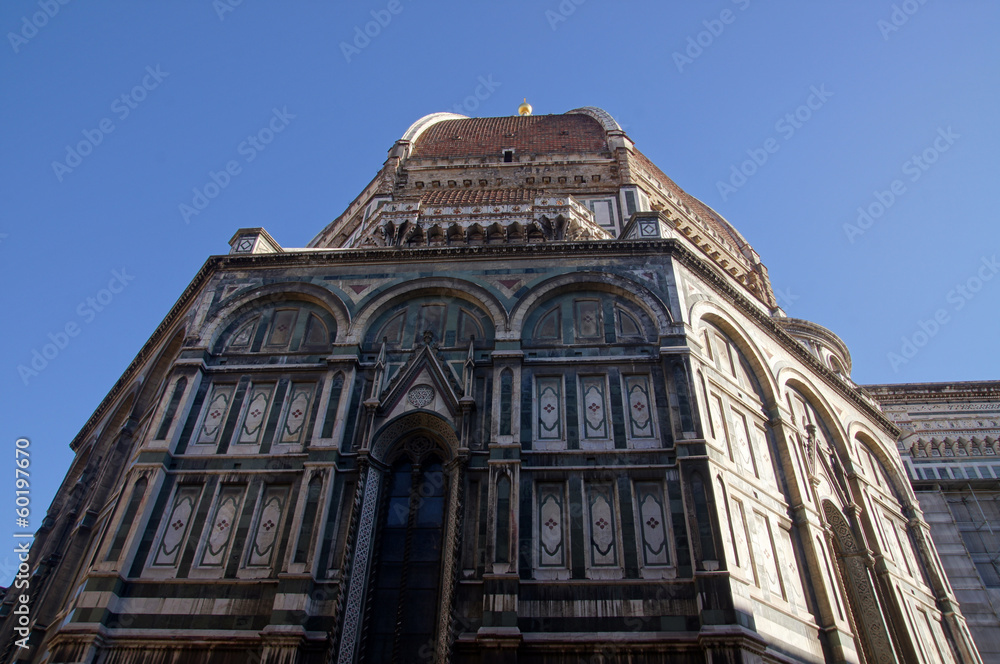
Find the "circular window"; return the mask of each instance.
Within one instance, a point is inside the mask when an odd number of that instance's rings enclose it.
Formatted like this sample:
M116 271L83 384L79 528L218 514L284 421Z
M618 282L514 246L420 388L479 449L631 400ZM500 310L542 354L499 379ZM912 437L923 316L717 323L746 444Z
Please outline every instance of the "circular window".
M423 408L430 404L434 399L435 393L432 387L428 385L418 385L410 389L407 395L407 400L409 404L417 408Z

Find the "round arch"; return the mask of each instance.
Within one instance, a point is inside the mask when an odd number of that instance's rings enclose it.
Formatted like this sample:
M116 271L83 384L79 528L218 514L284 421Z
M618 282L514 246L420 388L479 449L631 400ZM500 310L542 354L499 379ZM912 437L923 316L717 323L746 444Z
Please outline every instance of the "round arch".
M637 282L612 274L593 272L575 272L554 277L533 286L528 294L514 305L510 317L509 338L516 339L522 337L522 327L527 315L537 305L549 297L571 289L578 289L583 286L625 297L641 307L657 325L657 333L661 335L668 334L673 321L669 308L651 291Z
M456 432L446 420L436 413L424 410L406 412L384 424L374 435L370 447L370 456L379 463L386 464L388 455L394 443L405 437L419 433L428 433L433 441L437 442L445 463L449 462L457 456L460 445Z
M217 342L219 337L233 319L249 310L288 300L297 300L313 303L324 309L334 318L337 327L336 338L338 342L351 323L350 315L344 303L330 291L317 285L305 282L283 282L259 287L241 294L215 314L207 326L203 328L201 335L201 344L211 348Z
M778 383L756 345L750 341L752 337L747 329L724 313L719 307L710 301L704 300L695 304L691 309L692 328L699 332L705 323L719 328L733 341L746 358L763 391L766 408L772 409L780 403L780 391Z
M815 389L807 377L795 368L788 366L783 366L778 373L778 381L783 395L789 387L800 393L815 410L826 426L833 439L831 443L835 445L840 457L849 464L848 470L855 472L853 467L856 462L856 457L851 448L850 440L847 429L842 420L835 415L835 409L821 391Z
M508 320L506 310L490 292L475 283L459 279L442 277L431 277L398 283L379 293L363 304L355 319L351 324L344 341L348 343L361 343L369 325L374 320L389 307L405 299L423 295L446 294L473 304L487 312L492 318L496 337L500 338L502 331L508 327Z
M913 507L916 503L916 499L909 481L905 479L905 472L900 466L901 461L898 455L889 455L883 446L879 444L878 438L871 429L860 422L855 421L850 424L849 429L853 441L862 446L875 457L880 464L895 495L903 507Z

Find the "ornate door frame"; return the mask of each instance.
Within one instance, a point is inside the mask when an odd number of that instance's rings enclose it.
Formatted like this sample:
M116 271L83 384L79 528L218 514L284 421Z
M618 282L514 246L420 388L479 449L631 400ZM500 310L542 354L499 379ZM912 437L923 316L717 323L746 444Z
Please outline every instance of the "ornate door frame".
M353 664L357 661L365 635L365 622L363 618L366 608L369 582L373 569L373 555L383 488L388 475L387 456L401 442L421 432L435 444L442 457L443 465L449 478L447 510L442 541L442 571L439 599L440 610L434 636L434 664L446 663L450 646L450 622L456 575L461 495L467 453L461 446L454 430L440 415L427 411L412 411L387 423L373 436L370 448L359 450L360 472L358 494L361 498L354 542L353 560L348 579L341 631L336 658L337 664Z

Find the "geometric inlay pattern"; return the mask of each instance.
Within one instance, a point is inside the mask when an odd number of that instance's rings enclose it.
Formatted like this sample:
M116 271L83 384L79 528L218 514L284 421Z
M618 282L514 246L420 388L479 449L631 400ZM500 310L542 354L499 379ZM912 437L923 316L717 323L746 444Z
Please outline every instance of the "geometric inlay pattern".
M539 557L539 566L544 567L565 567L566 562L565 557L566 550L564 528L564 486L560 484L539 484L538 491Z
M606 402L606 380L604 376L584 376L579 379L582 396L583 438L609 439L609 432Z
M629 438L653 438L655 434L652 415L652 407L650 398L649 375L629 375L624 377L626 394L627 418L629 426Z
M256 530L247 563L251 567L270 567L288 490L287 486L267 487L262 500L256 526Z
M563 440L562 421L562 377L538 377L536 384L538 423L538 440Z
M175 493L173 505L165 522L165 526L161 540L154 559L153 565L171 567L177 564L181 548L186 536L195 507L196 502L201 490L200 486L188 486L180 486Z
M225 562L242 503L245 488L241 486L225 486L219 493L215 514L209 522L211 526L207 535L207 539L201 560L201 565L211 567L221 567Z
M351 664L356 661L356 651L360 628L360 620L372 553L372 541L375 518L383 476L382 472L373 467L369 467L365 483L361 514L357 529L357 540L355 547L354 561L348 585L343 632L338 657L338 664Z
M669 553L667 535L667 527L663 502L663 493L662 484L658 482L636 482L635 487L638 509L638 516L642 538L643 561L645 566L669 565Z
M280 429L280 443L297 443L301 438L307 418L311 398L314 390L315 383L294 383L290 386L289 395L286 399L287 404L283 424Z
M263 429L274 384L267 383L265 384L253 384L248 392L249 396L244 407L243 419L239 431L238 444L257 444Z
M590 536L590 551L591 565L595 567L608 566L617 566L616 533L614 510L613 485L609 484L589 484L587 488L587 499Z
M231 399L235 386L231 384L227 385L213 385L211 397L208 401L196 441L197 444L215 444L226 419Z

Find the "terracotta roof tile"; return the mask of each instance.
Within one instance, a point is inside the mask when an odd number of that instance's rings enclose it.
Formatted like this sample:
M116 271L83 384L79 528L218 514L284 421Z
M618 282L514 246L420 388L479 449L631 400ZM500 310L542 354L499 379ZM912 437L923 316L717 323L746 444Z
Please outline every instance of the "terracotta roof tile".
M411 156L421 158L472 157L494 156L500 158L504 149L513 149L517 153L535 154L546 153L583 152L596 153L608 151L603 127L591 117L580 114L518 116L446 120L433 125L416 140Z
M545 195L543 190L518 188L516 189L445 189L432 191L422 196L421 200L424 206L500 205L505 204L532 204L535 198Z

